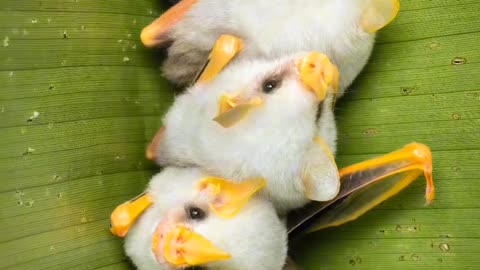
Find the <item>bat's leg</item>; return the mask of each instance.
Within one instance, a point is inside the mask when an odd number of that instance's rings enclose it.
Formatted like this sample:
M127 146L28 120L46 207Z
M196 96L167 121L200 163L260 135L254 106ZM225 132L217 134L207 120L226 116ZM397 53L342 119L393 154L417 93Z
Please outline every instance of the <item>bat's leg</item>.
M118 206L111 214L111 233L119 237L124 237L128 232L128 231L137 218L153 203L152 198L147 194L141 194L135 198Z
M227 35L222 35L216 42L209 56L209 59L204 70L203 70L198 79L197 82L202 83L206 83L214 79L229 62L239 53L243 50L244 46L243 41L235 36Z
M141 40L143 44L147 47L153 47L160 46L168 40L168 33L176 23L178 23L198 0L182 0L177 4L169 9L153 22L142 30L141 36Z

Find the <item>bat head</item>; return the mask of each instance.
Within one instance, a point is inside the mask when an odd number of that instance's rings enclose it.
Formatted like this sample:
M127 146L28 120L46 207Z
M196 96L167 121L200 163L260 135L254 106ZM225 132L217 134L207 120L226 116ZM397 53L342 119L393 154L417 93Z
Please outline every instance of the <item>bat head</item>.
M260 177L267 179L269 183L265 190L269 198L273 200L277 208L291 208L300 206L306 202L304 185L301 176L305 168L307 152L312 147L315 136L319 135L326 141L329 148L335 149L335 125L331 105L338 76L338 72L325 55L318 53L300 53L276 60L251 60L237 61L228 66L211 83L195 85L184 94L178 97L164 119L164 129L160 131L150 149L159 164L194 165L207 169L218 175L239 180ZM327 200L336 195L330 193L315 197Z
M170 270L179 269L242 270L247 269L280 270L285 262L286 254L286 231L284 225L279 219L271 203L258 196L252 196L258 189L262 188L265 182L261 180L247 181L241 184L235 184L226 180L206 177L199 169L170 167L165 169L151 180L147 192L153 199L153 205L144 212L127 234L125 246L127 254L139 269L161 269Z

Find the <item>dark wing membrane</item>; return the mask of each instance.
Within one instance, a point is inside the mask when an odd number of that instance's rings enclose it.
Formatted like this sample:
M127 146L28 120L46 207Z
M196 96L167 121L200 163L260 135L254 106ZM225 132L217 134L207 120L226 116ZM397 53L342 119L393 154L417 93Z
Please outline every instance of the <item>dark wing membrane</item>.
M402 149L388 154L384 156L350 166L340 171L341 191L336 198L328 202L315 202L302 209L292 212L288 221L288 231L291 239L306 233L332 226L337 226L355 219L366 212L399 192L424 173L427 180L427 189L426 196L428 203L434 198L434 187L431 173L432 169L431 154L427 146L414 143L406 146Z

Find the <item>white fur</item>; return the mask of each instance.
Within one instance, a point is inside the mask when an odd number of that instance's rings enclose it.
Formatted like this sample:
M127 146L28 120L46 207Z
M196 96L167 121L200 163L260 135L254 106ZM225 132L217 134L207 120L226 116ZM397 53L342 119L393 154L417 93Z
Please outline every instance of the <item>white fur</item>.
M163 68L166 77L181 84L189 83L202 67L214 43L221 34L229 34L238 36L245 41L246 48L239 58L265 58L274 59L289 54L301 51L317 51L325 53L339 68L341 74L340 95L344 92L365 65L371 53L374 42L374 34L366 33L360 26L360 19L368 0L277 0L273 1L219 0L199 0L179 23L170 31L169 36L173 42L168 51L168 57Z
M183 166L192 165L201 167L213 174L241 181L249 178L260 177L267 179L268 184L264 192L281 214L291 209L302 206L308 202L302 181L304 170L310 162L319 159L311 158L309 154L318 154L319 151L309 151L313 147L320 147L313 143L313 137L320 135L334 152L335 148L336 132L334 117L330 105L332 98L331 94L324 102L318 128L315 122L318 102L313 93L306 90L300 82L294 63L303 53L292 55L275 61L251 60L244 59L231 64L213 81L206 85L197 85L191 88L184 94L178 97L164 119L165 133L158 149L158 161L161 165L174 164ZM218 100L221 95L227 93L236 93L240 91L245 95L253 96L258 95L264 99L264 104L260 107L252 110L248 117L230 128L224 128L212 120L218 112ZM273 71L285 69L287 74L283 80L281 87L268 95L261 92L261 84ZM332 198L338 193L338 183L328 190L326 201Z
M285 227L276 214L274 209L270 203L260 197L253 197L239 212L236 216L230 219L223 219L210 212L205 220L195 222L185 221L187 226L210 241L217 247L231 254L233 259L204 265L210 270L243 270L247 269L268 270L281 270L285 262L287 250L287 239ZM139 219L130 230L125 240L125 246L127 254L133 261L139 270L171 270L178 269L169 265L157 263L151 249L153 232L159 223L163 220L173 211L184 211L185 206L194 203L202 204L206 197L201 197L194 192L196 183L207 176L198 169L194 168L182 168L168 167L160 173L154 176L149 185L148 192L154 199L154 203Z

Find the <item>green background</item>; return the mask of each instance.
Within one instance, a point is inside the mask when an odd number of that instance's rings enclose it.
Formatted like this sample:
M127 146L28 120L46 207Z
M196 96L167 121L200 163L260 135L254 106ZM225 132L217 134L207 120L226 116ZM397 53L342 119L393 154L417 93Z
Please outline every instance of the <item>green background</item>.
M174 98L173 88L160 77L158 54L143 48L139 40L139 31L161 13L160 1L146 0L129 1L119 0L0 0L0 269L130 269L119 240L109 234L109 213L114 207L142 191L155 167L144 159L144 149L160 123L160 117ZM344 166L395 150L412 141L423 142L432 148L434 160L434 177L438 197L430 207L424 207L424 182L421 178L400 194L352 223L310 235L294 247L295 258L306 269L478 269L480 254L479 156L480 152L480 2L476 0L401 0L401 11L397 19L380 33L371 61L336 110L339 127L338 165ZM40 112L40 117L30 120L34 111Z

